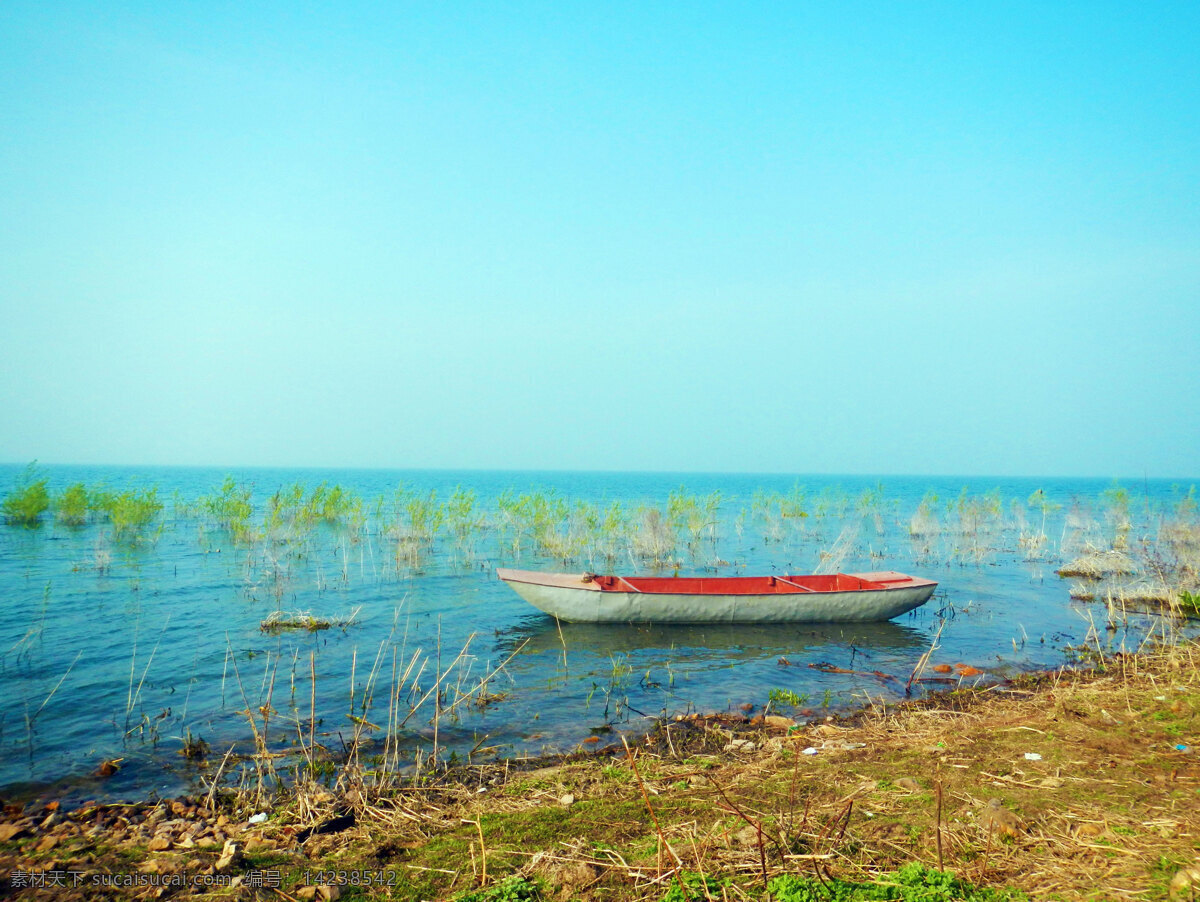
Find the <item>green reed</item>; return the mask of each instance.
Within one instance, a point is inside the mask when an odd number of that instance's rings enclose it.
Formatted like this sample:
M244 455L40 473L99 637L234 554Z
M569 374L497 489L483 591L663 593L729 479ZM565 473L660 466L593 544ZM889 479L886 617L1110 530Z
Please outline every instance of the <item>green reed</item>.
M108 497L105 511L112 526L115 537L133 540L143 537L145 532L156 520L163 507L157 496L157 487L139 490L127 490Z
M259 536L251 523L254 510L252 502L252 487L244 485L240 485L232 475L227 475L220 488L207 495L201 497L198 502L200 510L207 514L217 525L228 531L235 543L246 544L256 541Z
M297 517L300 522L308 525L341 523L347 524L359 518L363 509L362 501L357 495L338 484L331 485L323 482L313 489L298 511Z
M66 526L77 527L85 525L89 519L90 501L88 489L83 483L74 483L54 497L53 505L57 522Z
M667 507L667 521L672 529L685 534L688 550L695 554L702 539L706 539L715 545L719 521L719 512L723 497L719 491L703 497L689 494L682 485L679 490L669 493Z
M444 525L446 517L446 510L444 505L438 502L436 490L432 490L426 495L412 494L405 499L403 506L407 519L408 536L427 544L432 544Z
M0 513L8 523L26 526L35 526L39 524L43 515L50 506L50 496L47 488L48 480L40 475L36 462L32 462L17 479L13 489L0 503Z
M477 542L487 528L487 517L477 505L477 497L474 490L464 489L461 485L456 487L445 505L445 520L448 530L454 541L456 552L456 556L461 564L468 566L474 562L477 552Z

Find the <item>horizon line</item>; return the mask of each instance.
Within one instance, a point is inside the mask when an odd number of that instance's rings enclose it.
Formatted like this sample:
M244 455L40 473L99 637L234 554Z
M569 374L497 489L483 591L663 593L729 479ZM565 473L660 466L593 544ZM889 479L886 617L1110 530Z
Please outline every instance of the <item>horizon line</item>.
M110 467L128 469L209 469L230 472L241 470L336 470L385 473L393 472L453 473L594 474L732 476L847 478L912 479L1069 479L1125 481L1200 482L1200 476L1099 475L1093 474L1015 474L957 473L845 472L685 469L624 469L545 467L466 467L329 465L325 464L239 464L68 462L42 462L37 459L27 463L0 462L0 467Z

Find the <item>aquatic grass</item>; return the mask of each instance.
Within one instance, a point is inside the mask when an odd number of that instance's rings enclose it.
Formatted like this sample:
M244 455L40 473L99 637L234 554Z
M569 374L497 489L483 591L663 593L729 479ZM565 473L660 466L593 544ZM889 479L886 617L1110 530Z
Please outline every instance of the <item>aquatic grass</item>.
M275 611L260 623L260 629L264 632L281 632L287 630L302 630L312 632L328 629L333 625L332 621L326 619L318 618L307 612L291 612Z
M1097 580L1112 576L1131 576L1139 573L1137 564L1128 553L1108 549L1090 548L1085 554L1063 565L1057 572L1060 577L1079 577Z
M1179 617L1190 616L1181 603L1184 594L1200 591L1200 524L1191 505L1178 503L1172 512L1159 514L1157 531L1144 531L1138 543L1128 542L1129 530L1122 527L1104 535L1085 524L1082 528L1095 537L1105 537L1101 544L1086 543L1082 554L1058 569L1060 577L1086 580L1071 587L1072 598L1102 598L1110 612L1109 624L1116 622L1111 614L1114 609L1157 610ZM1106 492L1106 522L1120 524L1130 511L1130 502L1125 492L1114 487Z
M232 475L227 475L221 486L198 500L198 506L214 522L221 528L227 531L235 544L254 544L261 536L250 522L254 512L252 500L253 488L248 485L240 485Z
M631 517L619 501L614 500L603 510L597 529L597 552L610 564L621 556L623 548L628 546L628 537L631 527Z
M678 540L676 534L659 509L655 507L642 507L639 512L639 522L632 544L633 554L644 561L659 565L669 562L673 559Z
M572 502L553 491L532 491L519 494L507 489L497 497L495 528L499 550L503 556L519 561L528 551L562 563L595 558L604 527L608 530L606 541L610 552L615 552L616 540L615 530L625 524L619 508L611 509L607 524L596 506L580 500Z
M164 507L157 497L157 488L140 489L105 495L103 511L112 526L114 537L130 541L137 541L145 537L145 531L154 522Z
M914 537L927 537L937 534L939 530L937 515L939 497L934 491L926 492L909 521L909 534Z
M946 504L946 512L955 522L954 534L958 538L951 553L952 560L981 566L997 550L1003 529L1003 504L1000 490L996 489L981 495L972 495L965 486L958 496Z
M794 537L803 529L803 521L809 517L805 488L797 481L788 493L770 492L758 489L751 494L749 507L743 507L734 527L740 536L748 524L758 525L764 544L783 543L788 532Z
M50 506L50 496L47 488L48 479L40 474L35 461L29 465L16 480L13 488L0 503L0 513L8 523L30 527L39 525L43 515Z
M352 525L362 521L364 515L362 500L353 492L337 484L330 485L326 482L322 482L313 489L298 507L295 516L298 523L308 527L323 523L329 525L340 523L344 525Z
M1039 488L1027 498L1025 504L1041 515L1040 524L1036 530L1026 528L1024 513L1025 508L1016 501L1013 502L1014 515L1018 522L1018 544L1024 551L1026 560L1041 560L1047 555L1049 539L1047 532L1047 524L1049 516L1061 508L1059 504L1050 500L1043 489Z
M1104 510L1104 517L1112 532L1112 547L1117 550L1122 550L1127 546L1129 533L1132 528L1132 523L1130 515L1130 506L1131 502L1129 493L1114 480L1113 484L1107 489L1102 492L1100 497Z
M358 623L358 616L362 609L361 605L346 616L318 617L306 611L296 611L292 612L274 611L260 623L260 629L264 632L280 632L288 630L297 630L313 632L337 627L343 629Z
M477 554L478 542L487 526L487 517L477 506L477 497L474 490L465 489L460 485L455 488L446 504L445 520L448 530L453 539L457 563L468 567L474 564Z
M263 529L266 536L275 543L282 544L299 539L306 532L306 525L302 521L300 513L304 504L305 490L303 484L298 483L280 488L267 500L263 521Z
M852 553L858 540L861 526L859 521L844 524L841 532L827 550L821 550L818 555L819 563L814 572L820 574L830 574L839 572L844 565L846 560Z
M411 494L406 497L403 506L404 511L407 516L407 536L419 542L431 544L442 529L446 516L445 506L438 502L436 490L432 490L426 495Z
M496 527L499 547L502 553L510 555L515 559L520 559L524 535L527 529L526 519L523 514L523 507L521 499L512 489L504 489L495 501L496 513Z
M56 520L60 524L71 527L80 527L87 523L91 506L89 490L82 482L72 484L55 496L53 504Z
M688 494L682 485L677 491L669 493L667 507L667 518L670 525L677 533L682 532L686 535L685 543L694 556L699 550L699 545L702 538L715 545L718 538L719 512L722 502L721 492L717 491L703 497Z

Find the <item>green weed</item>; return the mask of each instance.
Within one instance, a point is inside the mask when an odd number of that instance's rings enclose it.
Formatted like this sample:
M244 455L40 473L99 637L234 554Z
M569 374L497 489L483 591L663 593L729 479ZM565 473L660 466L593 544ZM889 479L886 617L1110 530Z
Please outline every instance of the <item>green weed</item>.
M74 483L57 496L54 504L57 521L63 525L72 526L82 526L87 522L90 505L90 498L88 490L83 483Z
M704 875L685 870L678 873L662 897L662 902L707 902L707 900L722 898L721 885L717 880Z
M797 707L801 706L807 702L808 698L807 693L802 695L786 689L773 688L769 692L769 701L778 706L785 705L793 707Z
M461 894L455 897L456 902L537 902L542 896L537 884L522 876L514 875L496 884Z
M1180 592L1179 599L1179 605L1181 612L1189 616L1200 616L1200 592L1194 593L1185 590Z
M114 537L130 539L139 538L147 527L156 519L164 506L157 500L157 488L140 490L128 490L115 494L105 494L103 498L103 510L107 515L113 528Z
M769 889L777 902L867 902L871 900L897 900L901 902L999 902L1028 899L1025 894L1009 889L980 889L945 872L926 867L918 863L911 863L900 868L897 872L882 875L870 883L857 883L834 878L822 882L814 878L789 875L774 878L769 883Z
M229 475L225 479L221 487L212 494L199 498L199 505L216 523L229 531L235 542L252 541L256 536L249 522L253 512L251 500L252 489L248 487L239 487L233 476Z
M40 523L42 515L50 505L50 498L47 489L47 479L39 477L35 462L30 464L16 481L13 491L8 494L0 504L0 512L8 523L27 526L34 526Z

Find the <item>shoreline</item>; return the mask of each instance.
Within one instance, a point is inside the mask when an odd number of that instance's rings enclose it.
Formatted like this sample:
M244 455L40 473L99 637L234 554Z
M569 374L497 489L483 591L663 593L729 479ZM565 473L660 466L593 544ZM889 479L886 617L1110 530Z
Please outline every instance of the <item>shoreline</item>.
M860 700L831 707L805 701L803 707L785 702L779 707L773 698L765 704L747 702L720 710L695 712L689 702L687 714L647 715L639 712L637 718L599 728L579 724L580 740L570 747L534 752L520 751L476 764L468 761L466 768L507 766L522 770L555 762L588 760L613 750L602 743L624 735L631 742L644 742L664 725L704 722L751 730L764 727L764 716L778 727L805 728L827 722L851 723L878 702L865 690ZM139 768L171 773L177 794L161 793L155 789L103 792L115 775L129 768L128 758L97 759L97 768L85 774L69 774L42 782L19 781L0 789L0 806L22 805L33 809L52 804L77 808L141 807L209 794L213 779L220 777L223 764L253 761L257 756L248 750L230 751L230 759L209 755L208 743L204 743L206 756L198 760L179 752L180 761L147 757L138 761ZM1088 650L1056 665L983 669L961 662L953 665L929 661L911 676L914 692L882 701L887 708L914 705L956 691L998 691L1004 686L1058 670L1086 668L1097 652ZM803 664L781 657L777 663L782 668L804 668L820 673L855 675L873 680L897 693L905 686L905 677L880 671L843 668L824 661ZM355 752L330 753L313 760L335 772L344 769ZM272 749L268 757L275 762L303 757L303 749ZM414 769L410 764L396 779L409 780ZM444 774L465 766L459 763L440 766ZM232 783L218 786L217 795L233 791ZM288 793L295 778L288 777L282 791Z
M633 744L521 762L461 766L429 783L375 791L363 773L344 768L337 789L294 787L268 805L251 806L228 795L127 804L21 809L7 804L0 825L0 894L23 898L449 898L511 878L543 898L658 899L671 882L698 873L752 893L780 874L856 881L914 862L944 867L976 885L1062 898L1162 891L1200 862L1200 645L1193 641L1147 652L1099 657L1086 671L1061 668L1016 676L1006 685L944 691L795 728L771 717L758 724L729 713L666 721ZM14 874L68 874L64 887L13 885Z

